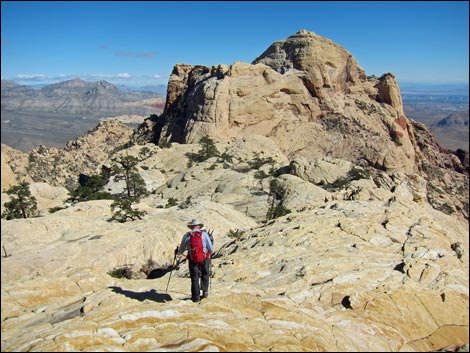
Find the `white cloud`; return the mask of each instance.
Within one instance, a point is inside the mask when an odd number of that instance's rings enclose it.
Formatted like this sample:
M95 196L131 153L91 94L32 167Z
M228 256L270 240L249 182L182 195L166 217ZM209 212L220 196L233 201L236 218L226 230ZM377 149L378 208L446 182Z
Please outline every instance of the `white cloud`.
M42 74L32 74L34 75L28 74L19 74L15 77L19 79L38 80L44 80L46 79L46 75Z
M116 77L119 78L129 78L132 76L126 72L122 73L118 73Z

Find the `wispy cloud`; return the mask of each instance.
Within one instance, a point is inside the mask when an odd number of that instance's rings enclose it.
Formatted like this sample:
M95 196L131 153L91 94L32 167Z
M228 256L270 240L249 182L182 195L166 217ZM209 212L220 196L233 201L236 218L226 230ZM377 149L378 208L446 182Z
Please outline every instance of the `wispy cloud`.
M22 80L26 80L41 81L45 80L47 77L46 75L42 74L20 74L16 75L16 78Z
M119 73L115 76L118 78L131 78L131 75L126 72L122 73Z
M115 56L119 57L134 58L154 59L157 53L158 52L152 51L154 52L135 53L126 51L119 51L115 53Z
M102 44L98 46L98 49L107 49L108 47L108 45L104 44Z
M153 59L156 55L156 52L148 52L146 53L138 54L137 57L149 59Z
M135 54L134 54L130 52L120 51L115 53L115 56L122 57L126 57L130 58L135 57Z

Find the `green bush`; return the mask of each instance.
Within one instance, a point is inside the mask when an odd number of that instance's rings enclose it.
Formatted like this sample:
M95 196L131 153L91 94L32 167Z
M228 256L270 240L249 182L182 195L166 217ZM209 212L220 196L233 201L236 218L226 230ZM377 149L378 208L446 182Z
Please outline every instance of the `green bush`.
M257 153L255 157L252 161L248 161L248 165L253 169L258 169L264 165L268 163L274 165L275 161L272 157L260 157Z
M139 156L141 160L143 160L149 158L151 155L151 151L149 147L145 146L139 151Z
M90 176L86 185L79 185L75 190L69 190L69 196L68 201L73 202L80 202L93 200L106 199L112 199L115 197L109 193L102 190L106 182L103 176L99 175Z
M330 184L328 184L324 186L323 187L328 190L336 190L343 189L349 186L350 183L355 180L365 179L369 179L370 178L370 174L369 170L360 168L353 167L348 173L345 177L339 178L334 182Z
M232 156L231 156L225 152L221 154L219 158L219 162L223 162L232 163L233 159Z
M233 238L237 240L237 241L241 240L242 235L243 237L244 232L238 229L234 230L229 230L229 233L228 231L227 235L229 238Z
M56 212L60 210L66 209L68 207L63 206L65 207L61 207L59 206L57 207L53 207L48 209L49 213L51 213L51 214Z
M140 272L142 272L146 274L148 276L150 272L156 268L157 268L157 263L151 258L149 258L145 264L141 266Z
M174 207L172 206L177 206L178 204L178 200L174 198L173 199L172 197L168 199L167 204L165 207L165 208Z
M276 219L275 218L281 217L290 213L291 213L291 210L286 208L281 204L283 203L280 203L276 205L272 204L270 208L267 210L266 220Z
M159 147L163 149L164 148L170 148L172 146L171 142L166 139L161 139L158 144Z
M265 172L263 170L255 172L254 177L257 179L264 179L269 177L270 175Z
M191 196L188 196L185 201L181 202L178 206L179 209L185 209L189 207L190 207L191 203Z
M107 273L109 274L109 275L116 278L123 278L132 279L134 275L134 273L131 267L127 266L122 266L124 267L115 268Z

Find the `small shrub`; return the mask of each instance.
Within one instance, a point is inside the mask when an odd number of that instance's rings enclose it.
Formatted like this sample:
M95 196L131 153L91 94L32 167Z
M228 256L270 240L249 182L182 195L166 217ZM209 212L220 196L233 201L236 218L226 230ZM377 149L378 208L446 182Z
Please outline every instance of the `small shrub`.
M264 179L270 176L270 175L265 172L263 170L255 172L254 177L257 179Z
M60 210L66 209L68 207L64 206L62 207L58 206L57 207L49 208L48 210L50 214L51 212L51 214L56 212Z
M151 154L151 149L145 146L139 152L139 156L141 160L143 160L149 158Z
M233 238L237 240L237 241L241 240L242 235L243 237L244 232L238 229L234 230L229 230L229 233L228 231L227 235L229 238Z
M178 204L178 200L174 198L169 198L167 202L167 206L166 204L165 208L174 207L172 206L177 206Z
M271 157L260 157L257 153L255 157L252 161L248 161L248 165L253 169L258 169L264 165L268 163L272 164L272 166L275 162L275 160Z
M352 168L345 177L339 178L335 181L333 183L322 186L323 187L328 190L337 190L346 188L351 182L355 180L366 179L370 178L370 174L369 170L360 168Z
M149 258L145 264L141 266L140 272L142 272L146 275L148 276L150 272L156 268L157 267L157 263L151 258Z
M109 275L116 278L124 278L131 279L134 277L134 273L131 267L127 266L123 266L123 267L114 268L114 269L108 272Z
M188 196L185 201L181 202L178 206L179 209L185 209L189 207L190 207L191 203L191 196Z
M159 142L158 146L161 148L170 148L172 146L171 142L166 139L161 139Z
M281 217L290 213L291 213L291 210L286 208L281 204L283 203L280 203L276 205L277 206L272 205L268 211L266 216L266 220L271 220L276 218Z
M233 159L232 156L231 156L225 152L221 154L219 158L219 162L223 162L232 163Z

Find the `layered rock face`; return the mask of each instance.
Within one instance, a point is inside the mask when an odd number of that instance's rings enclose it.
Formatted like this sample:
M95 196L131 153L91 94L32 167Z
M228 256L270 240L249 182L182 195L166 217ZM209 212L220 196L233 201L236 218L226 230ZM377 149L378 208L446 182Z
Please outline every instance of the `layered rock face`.
M168 141L195 143L206 134L218 139L228 141L255 134L265 136L273 140L290 161L298 157L317 159L325 157L339 158L364 166L368 165L390 173L399 171L411 174L418 173L426 177L432 186L429 190L429 201L441 210L448 206L448 213L457 213L468 219L468 196L460 191L468 187L468 171L455 155L439 147L439 151L429 153L429 148L421 142L428 139L421 128L415 129L418 125L405 117L399 86L393 74L387 73L379 78L368 79L352 55L345 49L332 41L307 31L302 30L290 37L273 44L251 64L239 62L229 65L218 65L209 67L180 64L175 66L169 80L166 106L163 115L148 120L133 138L138 143ZM443 183L442 175L447 175L456 186L452 189ZM450 195L446 201L435 201L446 193Z
M168 139L172 141L191 143L197 142L204 134L227 140L253 134L259 134L272 138L289 157L302 155L317 158L328 156L355 161L362 160L383 169L413 172L417 170L415 144L412 126L404 115L399 89L393 75L387 74L377 81L369 82L354 58L347 50L327 39L307 31L301 31L287 39L275 43L251 64L239 62L229 66L221 65L210 67L182 65L176 65L170 78L165 111L155 125L153 139Z

